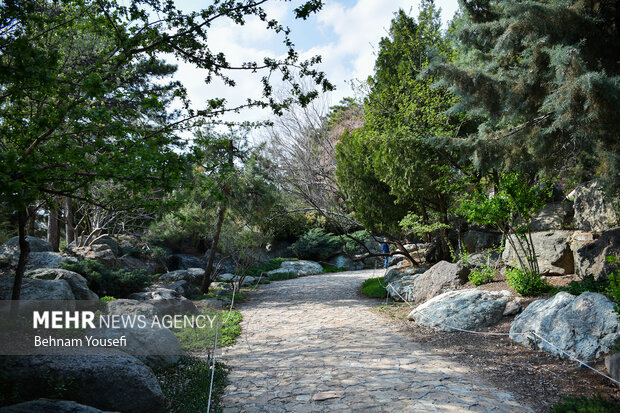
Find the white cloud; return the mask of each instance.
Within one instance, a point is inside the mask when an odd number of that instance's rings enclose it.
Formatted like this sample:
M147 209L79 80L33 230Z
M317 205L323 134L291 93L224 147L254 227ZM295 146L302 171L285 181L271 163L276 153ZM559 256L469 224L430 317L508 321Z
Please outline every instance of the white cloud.
M295 21L292 17L292 4L279 1L267 3L266 9L270 18L275 18L282 22L288 22L293 30L292 36L295 43L303 45L297 49L302 59L321 54L323 61L319 67L338 88L331 96L331 103L335 104L342 98L354 94L346 82L355 79L363 80L373 73L376 48L381 37L385 36L394 12L401 8L415 15L419 7L419 0L393 0L388 2L375 0L358 0L348 7L342 1L326 0L324 8L307 21ZM231 64L238 65L246 61L261 61L265 57L281 57L285 50L281 43L282 37L265 28L265 23L254 17L249 17L245 25L239 26L228 20L218 21L209 31L209 42L214 51L223 51ZM179 64L178 78L186 84L191 99L197 107L208 98L225 97L231 105L242 104L247 97L257 98L261 96L260 74L252 74L242 71L230 73L237 83L236 89L227 87L217 80L207 86L204 82L205 73L185 64ZM457 0L439 0L436 5L443 8L442 18L444 22L452 17L457 7ZM233 117L237 120L261 120L270 114L266 111L253 109Z

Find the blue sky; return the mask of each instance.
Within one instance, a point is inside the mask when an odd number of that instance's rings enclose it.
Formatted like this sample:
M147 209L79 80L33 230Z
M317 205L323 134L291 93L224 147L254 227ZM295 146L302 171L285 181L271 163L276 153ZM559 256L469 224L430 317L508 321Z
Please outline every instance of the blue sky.
M270 16L277 19L292 30L291 36L301 57L308 58L314 55L321 55L323 59L320 69L326 72L328 79L338 88L326 98L329 104L336 104L343 98L354 94L347 82L355 79L363 80L372 74L377 44L386 33L394 14L400 7L416 17L419 7L419 0L325 0L323 9L305 21L293 19L293 9L299 5L300 1L285 2L280 0L274 0L267 3L266 10ZM218 21L209 31L214 50L225 52L232 64L252 60L261 61L264 56L275 57L282 55L284 49L278 36L264 29L264 23L251 17L243 27L226 20ZM203 81L204 75L188 65L180 63L177 77L185 83L189 90L190 98L199 106L199 102L212 97L225 97L230 104L241 103L246 96L260 96L261 87L259 77L240 72L233 75L239 85L233 90L217 82L207 85ZM436 5L442 9L442 19L444 24L451 19L458 7L458 0L436 0ZM261 120L270 114L265 111L253 109L233 117L237 120ZM194 0L177 0L177 4L184 9L199 8L201 2Z

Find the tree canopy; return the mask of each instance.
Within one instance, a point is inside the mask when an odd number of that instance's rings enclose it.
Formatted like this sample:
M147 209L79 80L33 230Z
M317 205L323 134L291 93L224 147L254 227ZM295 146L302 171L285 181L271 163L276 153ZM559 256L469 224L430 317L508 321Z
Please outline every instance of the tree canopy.
M552 178L563 175L582 180L600 176L609 178L617 186L620 161L618 133L620 106L620 66L616 53L620 48L620 8L617 1L537 0L518 0L492 1L469 0L461 2L463 13L453 25L458 58L454 61L437 66L434 71L459 99L452 111L467 111L484 119L476 133L471 134L465 143L473 152L472 161L484 173L494 170L519 170L529 175L542 175Z

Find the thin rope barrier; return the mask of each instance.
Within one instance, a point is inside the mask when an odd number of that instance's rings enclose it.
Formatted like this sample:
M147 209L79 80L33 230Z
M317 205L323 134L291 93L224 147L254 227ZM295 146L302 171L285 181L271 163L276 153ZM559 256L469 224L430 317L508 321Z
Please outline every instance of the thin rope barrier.
M435 319L434 321L439 325L455 330L472 334L495 336L508 336L508 337L516 335L533 335L546 343L572 360L600 375L608 379L620 387L620 381L616 380L604 373L592 367L588 364L580 360L573 355L558 347L545 338L533 331L531 331L520 333L506 333L484 332L468 330L448 325ZM415 308L412 304L407 301L394 287L390 282L388 285L410 308ZM537 350L539 345L535 343Z
M214 380L215 370L216 353L217 345L218 333L220 325L219 319L216 328L215 336L213 353L212 370L209 392L207 411L208 412L210 411Z

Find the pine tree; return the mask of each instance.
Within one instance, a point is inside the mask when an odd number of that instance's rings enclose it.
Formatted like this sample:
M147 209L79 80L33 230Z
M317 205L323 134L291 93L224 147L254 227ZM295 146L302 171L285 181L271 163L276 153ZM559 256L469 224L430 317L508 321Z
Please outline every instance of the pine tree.
M618 131L620 124L620 62L618 58L620 47L620 7L617 1L557 0L542 1L538 0L462 0L463 14L455 24L455 36L459 51L457 61L438 65L434 70L460 99L453 107L453 111L467 111L485 118L477 132L464 142L472 154L472 160L482 173L498 170L518 170L531 176L540 175L553 178L564 175L583 180L599 176L607 177L612 184L620 185L617 177L620 170L620 142Z

